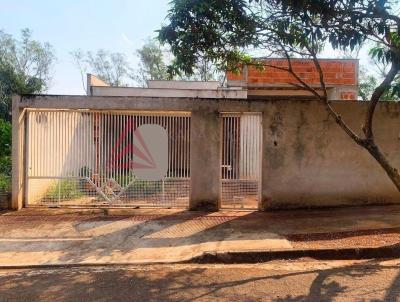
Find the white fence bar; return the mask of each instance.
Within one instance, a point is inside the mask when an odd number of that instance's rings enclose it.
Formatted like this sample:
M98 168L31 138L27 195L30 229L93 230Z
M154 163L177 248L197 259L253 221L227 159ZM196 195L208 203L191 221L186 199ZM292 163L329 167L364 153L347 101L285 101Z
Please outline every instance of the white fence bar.
M260 200L261 180L261 141L262 137L261 118L261 113L221 113L221 127L222 135L221 158L221 207L226 208L251 208L256 209Z
M188 207L190 168L190 112L143 112L121 111L59 110L41 110L29 109L28 114L29 127L27 151L28 167L27 205L49 205L94 206L99 205L122 206ZM165 179L158 181L144 181L137 178L131 167L134 130L144 124L156 124L165 128L168 134L168 169Z

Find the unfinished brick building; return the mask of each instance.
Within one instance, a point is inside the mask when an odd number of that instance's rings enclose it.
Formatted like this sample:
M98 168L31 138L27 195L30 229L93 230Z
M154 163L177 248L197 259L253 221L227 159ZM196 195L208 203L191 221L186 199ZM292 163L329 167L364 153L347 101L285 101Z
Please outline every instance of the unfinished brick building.
M244 66L241 72L237 74L230 72L227 73L227 83L228 87L242 87L247 90L247 94L248 98L259 98L266 97L271 98L292 97L301 98L305 96L309 99L312 95L308 92L300 89L289 83L299 83L290 73L273 67L265 66L263 70L254 66ZM342 100L356 100L358 95L358 60L350 59L321 59L320 62L328 92L329 99ZM292 59L292 66L294 71L298 74L300 78L313 87L320 87L319 73L316 69L312 60L302 59ZM287 68L288 64L287 59L264 59L265 65Z

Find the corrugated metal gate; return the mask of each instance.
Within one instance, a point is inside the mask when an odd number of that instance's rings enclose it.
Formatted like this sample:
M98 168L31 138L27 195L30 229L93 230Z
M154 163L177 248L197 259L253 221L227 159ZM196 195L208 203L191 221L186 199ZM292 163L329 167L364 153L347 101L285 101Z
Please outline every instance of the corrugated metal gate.
M36 205L57 206L94 206L99 205L122 206L188 207L190 170L190 113L164 112L138 112L75 110L28 110L27 115L26 182L27 186L25 199L28 206ZM163 180L153 181L138 180L131 166L134 146L134 132L140 125L151 124L159 125L166 129L168 136L168 164L167 175Z
M261 161L261 141L262 137L261 114L255 113L221 113L222 123L221 171L221 207L230 208L257 208L260 199Z

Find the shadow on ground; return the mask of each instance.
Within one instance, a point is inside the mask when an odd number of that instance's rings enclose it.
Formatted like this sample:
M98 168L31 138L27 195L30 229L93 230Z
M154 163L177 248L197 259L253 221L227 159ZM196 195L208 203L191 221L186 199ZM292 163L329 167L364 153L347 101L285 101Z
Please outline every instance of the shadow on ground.
M198 254L205 250L214 251L233 251L262 250L291 248L288 238L296 242L296 237L308 242L322 239L326 241L339 239L334 237L328 237L330 233L340 234L341 238L352 238L354 231L367 233L374 229L389 230L399 233L400 223L400 206L393 207L380 207L309 211L292 211L271 213L251 212L221 212L217 213L195 212L163 212L159 215L154 211L141 216L139 211L134 215L43 215L0 215L0 239L6 237L13 240L3 241L0 245L0 255L3 262L12 259L18 263L28 263L32 260L40 264L97 263L121 263L139 260L155 261L159 260L174 261L185 260Z
M37 270L33 271L0 272L0 301L142 301L278 301L282 302L303 301L332 301L336 299L364 301L398 301L400 297L400 275L398 266L387 266L383 267L376 263L370 263L346 266L338 268L306 271L276 270L268 270L255 266L240 267L236 266L160 266L128 268L86 268Z

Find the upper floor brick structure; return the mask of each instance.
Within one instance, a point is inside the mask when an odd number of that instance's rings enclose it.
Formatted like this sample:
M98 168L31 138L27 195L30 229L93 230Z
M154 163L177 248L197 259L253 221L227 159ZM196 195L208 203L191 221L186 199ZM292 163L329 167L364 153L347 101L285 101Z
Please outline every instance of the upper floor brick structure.
M262 70L253 66L244 66L242 70L238 75L231 72L227 72L227 81L228 87L232 87L239 86L247 89L249 98L278 97L293 97L300 98L306 96L311 96L309 92L300 89L290 84L298 82L295 77L286 71L267 66ZM323 72L325 83L327 87L329 98L337 100L357 100L359 86L358 79L358 60L350 59L320 59L320 64ZM312 60L306 59L292 59L292 67L299 77L312 87L320 88L319 74ZM280 67L287 68L288 64L287 59L264 59L265 64Z

